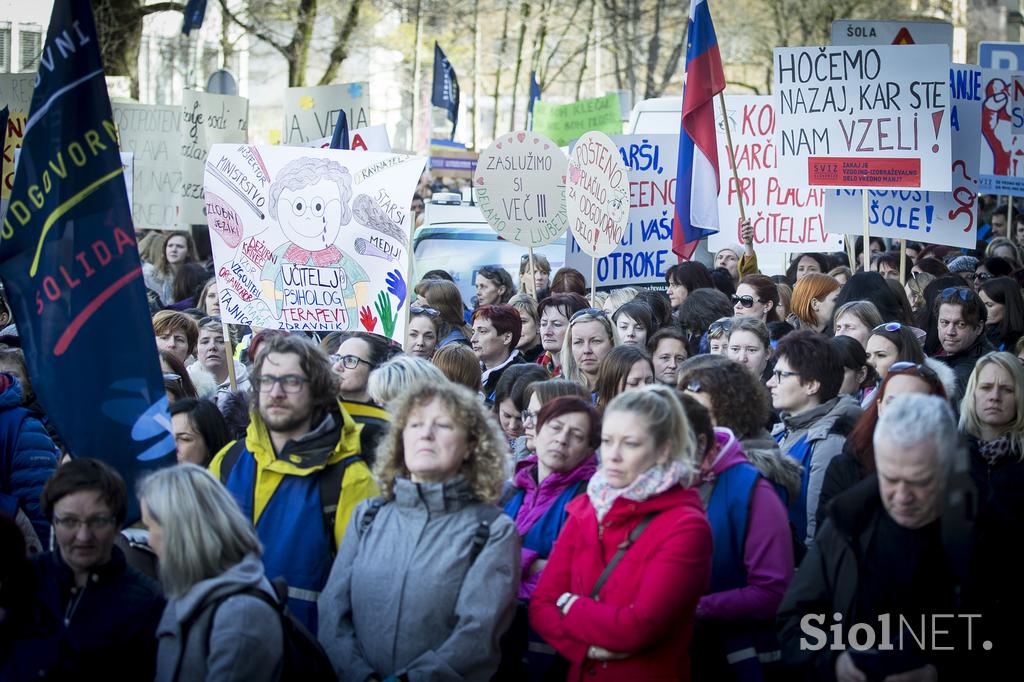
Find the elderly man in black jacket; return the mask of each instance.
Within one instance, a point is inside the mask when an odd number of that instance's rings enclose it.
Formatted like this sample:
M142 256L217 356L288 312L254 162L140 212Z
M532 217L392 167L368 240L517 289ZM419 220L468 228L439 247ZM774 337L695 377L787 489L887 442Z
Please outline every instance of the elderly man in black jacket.
M874 438L877 474L835 498L828 517L784 597L778 616L780 637L787 663L805 668L812 679L864 682L902 673L901 682L941 680L967 658L968 633L973 621L958 613L958 589L965 573L968 530L964 523L963 496L950 495L966 478L966 462L951 409L940 397L916 394L897 397L879 421ZM981 645L976 636L970 643L977 650Z

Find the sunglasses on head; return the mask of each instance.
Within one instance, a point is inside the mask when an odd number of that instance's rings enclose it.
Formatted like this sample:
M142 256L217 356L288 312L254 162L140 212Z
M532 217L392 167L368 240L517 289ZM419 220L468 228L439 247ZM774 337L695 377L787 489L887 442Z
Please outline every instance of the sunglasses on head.
M432 318L437 317L440 315L439 311L433 308L417 306L413 306L409 308L411 315L425 315Z
M713 322L708 329L709 336L714 335L731 333L732 320L728 318Z
M986 281L992 278L994 276L990 273L984 272L976 272L968 276L975 282L982 281Z
M752 308L755 302L759 302L759 299L755 299L754 297L747 295L741 296L733 295L731 297L731 301L734 307L738 304L747 309Z
M919 377L937 382L939 382L937 374L930 368L926 365L906 361L902 361L891 364L889 368L887 374L898 373L907 373L912 372L918 375Z
M199 326L203 326L209 323L214 322L219 324L223 321L220 316L207 316L199 319Z
M970 298L970 290L966 287L947 287L940 292L940 298L947 298L957 296L963 301L967 302Z
M600 309L591 307L580 310L571 316L569 322L571 323L583 316L588 315L604 318L607 319L607 313Z
M889 322L878 325L872 331L872 333L877 333L881 331L896 332L902 328L902 324L898 322Z

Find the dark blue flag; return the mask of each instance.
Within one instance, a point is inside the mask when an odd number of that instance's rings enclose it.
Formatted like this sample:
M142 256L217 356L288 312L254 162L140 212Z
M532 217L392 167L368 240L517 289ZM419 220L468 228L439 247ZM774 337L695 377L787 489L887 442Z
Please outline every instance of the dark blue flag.
M0 236L0 270L25 354L32 383L40 401L73 456L99 458L114 466L126 480L130 493L142 471L174 463L174 443L124 179L92 12L88 0L67 0L55 3L39 66L19 163ZM131 504L130 519L137 518L137 505Z
M536 72L531 70L530 79L530 85L528 109L528 113L532 115L534 109L534 105L536 101L541 99L541 90L539 84L536 79Z
M447 109L447 117L453 124L451 139L454 139L455 130L457 125L460 94L456 73L450 62L437 43L435 41L432 98L432 105Z
M346 150L350 149L349 132L347 116L344 110L338 110L338 117L330 145L330 149L341 149Z
M184 12L182 28L182 33L186 35L190 34L191 30L202 27L206 10L207 0L188 0Z

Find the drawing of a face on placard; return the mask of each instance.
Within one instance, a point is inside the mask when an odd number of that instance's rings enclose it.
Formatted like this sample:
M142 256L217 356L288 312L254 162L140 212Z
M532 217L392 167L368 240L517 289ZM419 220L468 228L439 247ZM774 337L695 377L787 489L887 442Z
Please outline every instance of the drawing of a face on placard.
M206 210L211 232L222 314L228 322L283 329L306 330L353 330L359 328L391 338L404 338L400 313L408 295L405 280L409 256L407 231L411 222L408 207L424 160L400 155L296 148L216 145L211 151L205 172Z
M567 192L567 213L570 230L582 250L595 258L605 257L617 248L625 235L629 209L629 178L617 146L605 133L591 131L582 136L572 148L569 160Z
M564 234L567 228L565 194L567 159L554 142L542 135L533 132L519 131L501 136L480 155L473 181L476 199L484 216L490 225L503 239L527 247L537 247L551 243Z

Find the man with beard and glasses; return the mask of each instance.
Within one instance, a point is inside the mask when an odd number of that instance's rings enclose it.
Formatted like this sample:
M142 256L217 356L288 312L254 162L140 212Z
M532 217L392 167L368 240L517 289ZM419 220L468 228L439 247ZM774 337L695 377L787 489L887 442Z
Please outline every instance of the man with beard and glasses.
M213 459L209 470L221 479L253 524L264 549L262 557L268 579L283 577L288 583L288 608L314 633L317 622L316 602L356 504L380 493L360 452L360 427L339 403L337 379L324 352L301 335L272 336L260 347L251 376L251 421L244 439L230 444Z

